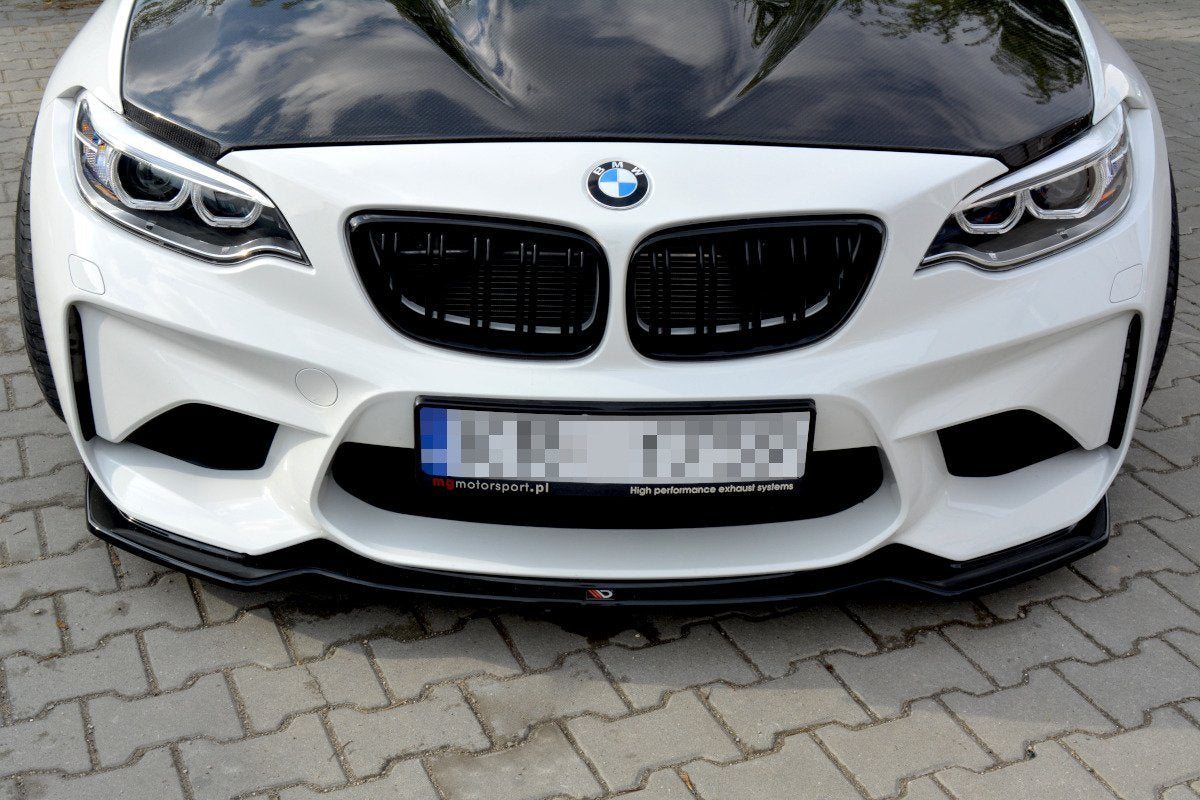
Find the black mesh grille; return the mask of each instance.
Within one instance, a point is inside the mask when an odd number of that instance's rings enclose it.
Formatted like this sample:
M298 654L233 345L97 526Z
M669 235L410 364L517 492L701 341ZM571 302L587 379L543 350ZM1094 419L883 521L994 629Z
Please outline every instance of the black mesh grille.
M588 237L570 230L481 219L367 214L350 221L350 240L355 262L371 300L387 320L401 332L427 342L460 349L504 355L539 357L578 357L594 349L603 335L607 271L602 249Z
M679 229L655 235L641 244L632 258L629 296L630 334L636 348L645 355L666 359L719 357L781 350L811 343L839 328L859 302L875 270L883 244L883 225L871 219L824 218L757 222Z

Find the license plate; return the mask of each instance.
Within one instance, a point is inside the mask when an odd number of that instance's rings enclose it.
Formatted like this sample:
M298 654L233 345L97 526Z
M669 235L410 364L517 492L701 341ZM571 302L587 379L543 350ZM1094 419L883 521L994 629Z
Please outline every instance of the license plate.
M538 482L548 485L573 487L576 492L588 487L644 487L720 485L778 481L794 483L804 476L812 435L814 411L811 402L730 406L715 405L576 410L442 404L426 401L417 407L421 472L430 479L456 479L488 485L498 481Z

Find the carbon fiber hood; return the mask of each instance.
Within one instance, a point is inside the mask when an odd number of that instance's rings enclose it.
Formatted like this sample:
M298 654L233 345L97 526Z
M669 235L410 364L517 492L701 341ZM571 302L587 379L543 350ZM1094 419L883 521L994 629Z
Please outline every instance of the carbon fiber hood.
M133 12L125 60L124 93L130 115L209 159L233 149L344 143L555 139L653 140L850 147L990 155L1015 168L1053 149L1088 127L1092 97L1081 43L1067 11L1058 0L583 0L138 0Z

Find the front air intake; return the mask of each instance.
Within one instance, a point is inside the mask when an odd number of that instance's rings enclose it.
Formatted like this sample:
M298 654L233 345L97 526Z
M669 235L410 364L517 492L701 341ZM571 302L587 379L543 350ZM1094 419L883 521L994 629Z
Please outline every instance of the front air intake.
M884 232L882 224L870 218L809 218L771 221L751 221L674 229L650 237L637 248L632 259L627 303L631 340L639 352L654 359L706 359L769 352L804 346L825 338L842 325L860 302L875 271L882 251Z
M1074 438L1057 424L1035 412L1023 409L1004 412L950 427L938 432L948 472L957 477L995 477L1004 475L1077 449L1081 446Z
M149 420L128 436L125 441L201 467L220 470L255 470L264 466L278 427L275 423L232 411L204 404L192 403L173 408Z
M349 237L355 263L369 297L382 316L399 332L430 344L488 354L523 357L568 358L585 355L597 346L604 332L608 268L601 247L588 237L565 228L488 219L407 215L363 214L350 220Z

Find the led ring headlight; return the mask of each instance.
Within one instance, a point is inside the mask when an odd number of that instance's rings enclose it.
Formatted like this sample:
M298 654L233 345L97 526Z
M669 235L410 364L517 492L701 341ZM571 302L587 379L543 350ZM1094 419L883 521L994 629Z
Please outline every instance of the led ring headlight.
M921 263L924 267L951 260L964 261L988 270L1010 269L1073 244L1106 228L1122 214L1132 190L1129 136L1124 108L1120 107L1078 141L1027 168L1004 177L972 194L947 219Z
M304 256L278 209L259 190L239 178L167 146L85 93L76 102L73 151L79 191L97 211L125 228L170 247L213 261L234 262L267 252L303 261Z

